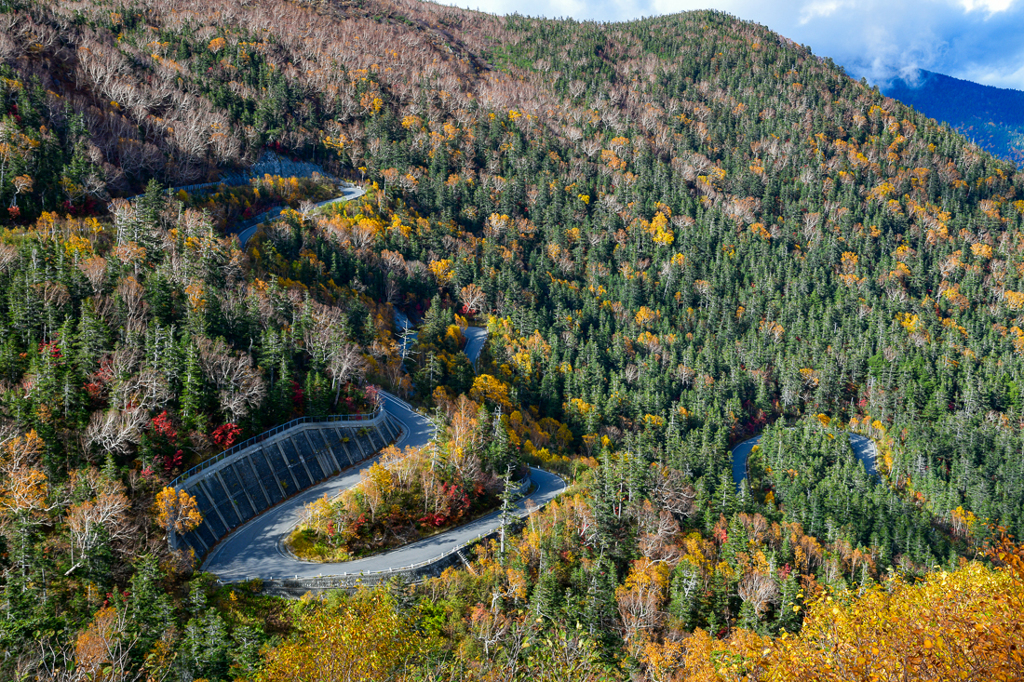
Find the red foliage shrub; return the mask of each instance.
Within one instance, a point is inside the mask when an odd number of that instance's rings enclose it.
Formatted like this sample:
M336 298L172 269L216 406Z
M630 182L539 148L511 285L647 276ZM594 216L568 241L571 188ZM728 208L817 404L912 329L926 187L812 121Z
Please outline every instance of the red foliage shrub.
M211 437L216 444L223 449L227 449L233 446L237 441L242 430L237 424L229 422L219 427L212 432Z

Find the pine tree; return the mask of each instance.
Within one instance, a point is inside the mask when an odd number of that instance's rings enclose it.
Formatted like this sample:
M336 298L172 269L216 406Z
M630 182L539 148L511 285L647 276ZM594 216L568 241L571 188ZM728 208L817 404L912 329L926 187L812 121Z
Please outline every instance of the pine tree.
M794 632L798 630L801 619L802 600L799 596L801 592L798 584L796 571L788 571L787 575L781 580L779 602L773 626L776 632Z
M185 359L185 370L183 375L180 402L180 408L182 423L186 430L193 431L204 431L207 418L203 411L205 403L205 386L199 360L199 351L196 344L186 342L183 354Z
M138 645L135 650L137 665L141 665L146 654L150 652L154 644L174 625L175 619L174 607L169 596L164 590L161 583L167 578L160 569L157 557L147 553L135 561L135 571L130 580L127 599L118 603L118 608L127 611L130 617L131 633L138 638Z
M691 629L696 625L695 619L698 600L700 593L700 568L684 558L676 567L673 572L670 596L669 614L680 621L684 628Z
M154 178L147 183L145 194L138 199L137 208L139 230L134 239L137 243L147 249L149 260L159 262L161 253L156 236L158 230L160 226L161 215L167 204L167 200L162 185Z
M542 551L537 582L530 596L530 606L537 617L545 617L552 621L556 620L562 610L563 592L556 574L549 566L551 560L547 555L547 551Z
M98 359L110 346L110 334L109 329L103 319L96 314L94 304L90 298L82 302L73 351L73 358L78 370L84 377L95 371Z
M513 486L513 478L514 468L510 463L506 469L502 481L503 486L500 496L501 501L500 516L501 524L499 533L500 541L499 545L501 558L503 565L506 557L506 534L515 517L516 503L522 496L518 486Z

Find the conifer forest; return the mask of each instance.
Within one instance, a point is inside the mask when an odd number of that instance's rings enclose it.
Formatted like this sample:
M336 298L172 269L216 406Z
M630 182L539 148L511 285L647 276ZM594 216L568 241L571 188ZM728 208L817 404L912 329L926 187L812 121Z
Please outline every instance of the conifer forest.
M0 0L0 681L489 681L1024 680L1024 673L1024 402L1024 173L804 47L724 12L698 11L614 24L495 15L407 0ZM350 490L297 503L299 484L281 483L278 503L302 510L302 523L280 540L301 559L333 566L453 532L480 519L501 519L500 532L459 549L458 560L432 575L282 597L274 574L229 581L202 567L217 550L199 542L200 525L223 517L179 483L281 428L386 412L396 399L434 434L427 444L380 443ZM566 488L545 505L509 522L516 483L531 497L529 471L555 473ZM353 429L348 452L373 436Z

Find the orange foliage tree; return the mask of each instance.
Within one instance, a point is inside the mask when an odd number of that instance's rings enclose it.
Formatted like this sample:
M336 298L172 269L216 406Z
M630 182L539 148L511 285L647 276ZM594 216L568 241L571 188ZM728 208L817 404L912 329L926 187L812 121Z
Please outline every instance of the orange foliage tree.
M135 678L130 671L131 663L131 655L138 641L137 637L130 634L130 625L126 611L120 611L112 606L104 606L96 614L89 626L78 636L75 646L75 659L78 669L87 677L83 679L100 680L107 682L119 682Z
M44 446L42 439L33 430L23 436L15 436L0 445L0 532L5 536L10 546L25 546L34 528L46 520L48 512L60 505L62 500L53 495L47 475L42 471L39 458ZM28 566L23 554L18 562L22 575L27 574Z

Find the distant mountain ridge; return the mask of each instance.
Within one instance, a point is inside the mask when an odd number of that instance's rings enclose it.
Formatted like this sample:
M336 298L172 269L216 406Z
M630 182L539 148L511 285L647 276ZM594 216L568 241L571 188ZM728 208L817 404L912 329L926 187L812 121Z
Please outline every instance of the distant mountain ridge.
M983 148L993 154L1012 161L1020 167L1024 161L1024 91L992 87L924 70L918 70L914 77L896 79L883 89L884 94L913 107L930 117L948 123Z

